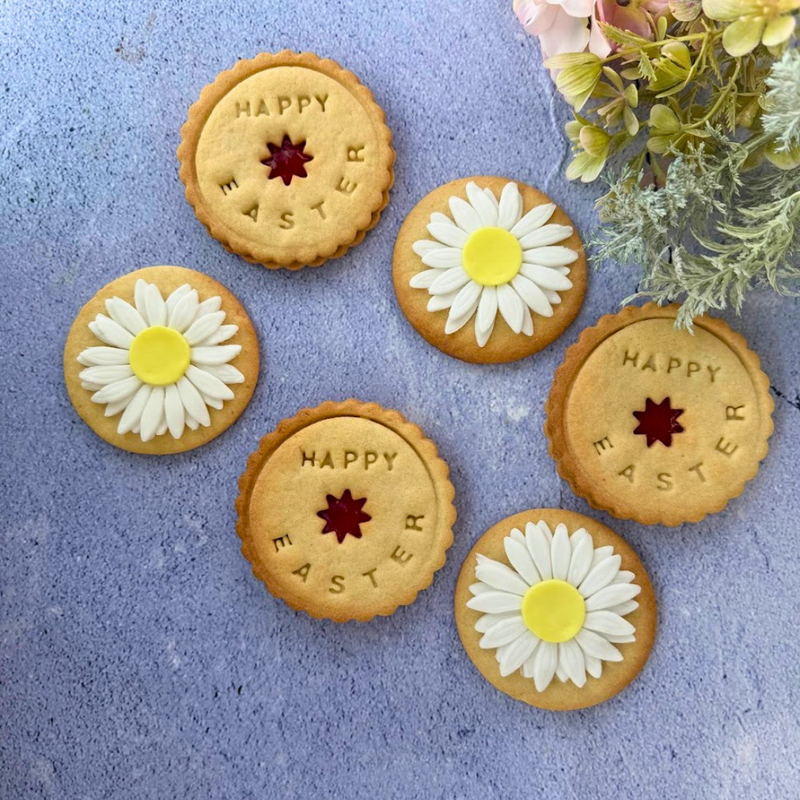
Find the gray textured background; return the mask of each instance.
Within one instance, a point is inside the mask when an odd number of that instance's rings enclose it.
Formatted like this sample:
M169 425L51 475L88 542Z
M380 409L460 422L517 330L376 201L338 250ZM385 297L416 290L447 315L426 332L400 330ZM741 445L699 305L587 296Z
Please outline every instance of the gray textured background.
M593 276L584 309L570 331L545 352L514 365L482 368L459 363L431 348L405 323L392 293L389 260L396 230L415 201L438 184L467 174L505 174L544 188L589 233L597 190L564 182L563 104L555 101L533 43L522 34L506 0L388 0L79 2L2 0L0 4L0 266L0 393L3 445L0 463L0 798L420 798L598 798L795 798L800 792L798 709L798 440L800 429L799 301L754 295L736 324L760 355L774 386L776 431L768 459L743 498L702 524L667 530L602 518L634 544L654 578L662 615L656 647L640 678L621 696L595 709L556 716L510 700L483 681L462 651L452 621L451 596L461 561L479 534L499 518L535 505L590 510L557 477L541 431L544 399L565 346L636 286L636 273L612 268ZM367 625L316 622L273 599L251 575L234 532L235 483L259 437L300 407L350 395L396 407L424 427L451 465L459 516L448 564L415 605ZM320 270L268 272L228 254L207 236L183 198L174 154L185 112L204 84L239 58L284 47L312 50L340 61L364 79L386 111L398 152L397 183L384 218L361 246ZM264 367L253 402L233 429L198 451L159 460L127 454L100 441L72 411L62 382L61 352L68 327L81 304L106 282L136 266L177 263L207 272L230 287L248 307L260 336Z

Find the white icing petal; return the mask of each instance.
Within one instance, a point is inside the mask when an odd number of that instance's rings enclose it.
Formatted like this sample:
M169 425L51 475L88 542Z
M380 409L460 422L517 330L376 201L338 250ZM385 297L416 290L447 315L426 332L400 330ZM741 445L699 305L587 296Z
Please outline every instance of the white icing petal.
M550 642L542 641L535 653L532 668L533 677L536 689L540 692L544 691L550 684L555 674L559 662L558 645Z
M506 618L496 622L489 627L479 642L479 646L483 649L492 649L512 642L528 632L529 631L518 613L515 617Z
M129 354L128 350L114 347L100 346L88 347L80 353L77 359L83 366L99 366L129 364Z
M509 533L510 538L519 542L525 546L525 541L524 534L517 528L513 528Z
M586 601L586 611L594 611L608 609L625 602L631 599L640 593L641 589L638 585L628 584L611 584L590 597Z
M596 566L601 561L610 556L613 555L613 546L607 545L595 549L592 562L592 567Z
M634 573L630 571L626 571L620 570L615 577L613 581L615 583L629 583L633 581L635 577Z
M429 292L432 294L446 294L459 289L471 280L469 276L461 266L443 271L435 271L435 279L430 285Z
M522 210L522 197L516 184L512 182L508 182L503 188L500 199L497 226L509 231L516 225L520 218Z
M596 565L592 567L587 576L578 588L578 590L582 597L586 598L594 594L612 582L613 579L618 572L621 564L621 556L617 555L613 555L605 559Z
M143 318L135 308L125 301L116 296L106 301L106 307L112 319L132 334L135 335L142 331L147 325Z
M97 392L91 398L93 402L102 404L106 403L119 401L134 394L143 383L135 376L131 376L122 380L107 385Z
M550 224L539 228L519 238L520 245L523 249L547 247L568 238L572 235L573 231L572 227L556 224Z
M487 197L498 210L499 213L499 204L494 194L490 188L487 187L483 190Z
M164 434L168 429L168 425L165 418L162 418L162 421L158 428L156 432L156 436L160 436Z
M523 301L514 289L509 284L502 284L497 287L497 295L499 311L513 332L517 334L521 332L524 320Z
M94 321L89 323L88 327L95 336L108 344L119 348L128 349L134 338L132 334L116 322L102 314L98 314Z
M102 385L84 381L81 381L81 387L87 391L96 392L103 388Z
M442 248L442 245L438 242L427 239L415 241L412 246L412 250L419 256L422 258L428 253Z
M533 321L530 310L527 305L523 304L523 324L521 332L525 335L532 336L534 331Z
M176 385L168 385L166 389L164 403L166 423L170 432L174 439L179 439L183 433L185 424L185 410Z
M453 218L458 226L467 233L470 234L484 225L478 213L472 205L459 197L451 197L449 200L449 205Z
M93 366L83 370L79 374L79 378L83 381L97 385L102 386L122 380L133 375L133 370L128 364L123 365Z
M626 620L620 615L609 610L588 612L585 617L583 627L588 630L594 631L604 635L608 634L615 635L629 635L635 632L633 625Z
M183 404L188 414L201 425L208 427L210 424L210 418L205 404L200 394L193 384L191 384L184 375L176 384Z
M552 305L556 305L562 302L561 298L558 293L552 290L546 289L542 289L543 293L548 301Z
M207 365L203 367L204 371L210 374L226 384L236 384L245 382L244 375L236 368L229 364L223 364L221 365Z
M529 584L522 579L518 573L500 562L488 558L478 563L475 574L478 579L492 588L517 594L523 596L529 588Z
M552 542L553 535L549 527L545 521L541 520L538 522L538 526L545 536L550 545Z
M198 311L199 303L199 299L197 291L193 289L187 293L177 302L169 315L168 322L169 327L182 333L191 325Z
M147 284L142 278L136 280L134 292L134 304L139 313L147 324L150 324L147 314L146 303L146 299L145 299Z
M203 393L200 394L205 404L210 407L218 410L222 409L224 403L222 400L210 397Z
M545 317L549 317L553 315L553 311L551 305L542 291L536 284L520 273L512 279L511 284L523 301L535 312Z
M143 411L152 393L153 387L147 384L143 384L130 400L122 415L118 424L117 433L121 435L132 431L134 427L139 425Z
M214 335L219 329L226 316L224 311L217 311L219 312L210 313L195 320L184 334L186 340L191 347L197 346L206 339Z
M573 547L569 571L567 579L570 584L576 587L580 585L587 575L591 568L593 551L593 541L591 535L582 529L572 536L572 543ZM584 535L578 536L579 532Z
M202 394L215 399L222 400L228 400L233 398L233 392L221 381L203 370L191 364L186 369L185 376L197 389Z
M178 302L188 293L192 290L190 284L183 284L172 292L165 301L167 312L167 317L169 318Z
M518 595L510 593L492 590L481 594L472 598L467 602L467 606L474 610L489 613L499 613L509 611L517 611L521 608L522 598Z
M534 264L523 263L519 273L537 285L542 290L547 289L555 291L565 291L570 289L573 285L571 281L554 268L546 267Z
M552 578L552 569L550 551L550 542L541 528L533 523L527 523L525 532L527 548L540 575L542 580L547 580Z
M506 612L495 614L491 613L483 614L474 625L477 632L484 633L490 629L495 624L507 619L520 619L519 611Z
M165 391L163 386L155 386L148 399L141 416L140 427L140 434L142 442L146 442L154 438L165 419L165 411L164 407Z
M193 430L197 430L200 424L194 418L189 415L185 413L185 422L186 426Z
M127 407L130 402L130 398L124 398L121 400L107 404L104 413L104 417L111 417L116 415L123 411Z
M583 687L586 681L585 659L582 648L577 644L575 638L558 644L558 663L572 682L576 684L579 688Z
M585 629L581 629L575 637L575 640L586 655L603 660L616 662L622 660L622 655L618 649L605 638L592 631Z
M241 345L220 345L222 346L204 347L191 347L191 360L193 364L202 366L207 365L218 365L226 363L236 357L241 351Z
M540 227L549 220L556 208L555 204L543 204L534 207L512 227L511 232L518 239L528 234L534 230Z
M599 679L602 674L602 661L596 658L584 654L585 656L585 664L587 673L594 678Z
M562 246L551 246L549 247L539 247L523 251L523 261L526 263L536 264L548 267L558 267L573 263L578 257L578 253L572 249Z
M465 325L471 318L477 309L481 294L482 286L473 281L469 281L457 294L450 308L450 312L445 327L445 333L448 334L455 332Z
M623 643L629 643L635 641L635 636L631 635L620 635L620 636L608 634L604 636L609 642L618 644Z
M541 577L526 547L516 540L506 537L504 540L504 546L506 554L512 566L521 577L530 585L541 582Z
M500 673L503 678L512 674L521 667L524 662L534 653L540 640L526 629L524 633L508 645L500 661Z
M439 248L428 253L422 258L423 264L435 269L443 269L462 266L462 250L458 248L439 247Z
M167 323L167 312L165 303L159 290L154 284L148 284L145 291L145 302L147 313L147 319L150 326L165 326Z
M221 309L222 301L221 297L215 296L204 301L199 304L195 318L195 321L208 314L216 313Z
M466 189L467 196L470 203L477 213L483 226L492 227L497 225L498 213L498 208L497 204L492 202L482 190L472 181L467 184Z
M609 611L619 615L624 616L631 613L639 607L639 603L633 599L609 608Z
M492 286L485 286L481 295L479 303L475 325L476 339L479 346L483 348L491 335L498 307L496 287Z
M475 596L479 594L484 593L491 590L492 588L479 581L472 584L468 587L470 592Z
M440 273L439 271L432 269L426 269L417 273L411 277L409 284L412 288L429 289Z
M556 529L551 548L551 558L553 574L553 578L559 580L566 581L568 575L571 556L571 546L568 531L565 525L559 524Z
M427 229L433 237L443 244L453 247L462 247L465 245L469 235L464 231L453 223L448 220L448 224L441 222L432 222L428 224Z
M458 294L459 290L457 290L446 294L430 296L427 306L427 311L432 312L440 311L450 307Z
M201 346L211 346L226 341L235 335L238 331L238 325L228 324L230 325L221 325L214 334L196 344Z

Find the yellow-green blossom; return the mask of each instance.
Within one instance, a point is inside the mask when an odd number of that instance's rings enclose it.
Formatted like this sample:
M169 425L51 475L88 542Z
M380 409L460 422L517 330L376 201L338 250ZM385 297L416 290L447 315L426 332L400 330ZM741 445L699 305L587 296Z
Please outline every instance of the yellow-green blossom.
M710 19L730 23L723 33L723 46L730 55L737 57L749 54L760 42L769 47L781 45L789 39L795 30L796 21L792 14L800 8L800 0L703 0L703 11Z

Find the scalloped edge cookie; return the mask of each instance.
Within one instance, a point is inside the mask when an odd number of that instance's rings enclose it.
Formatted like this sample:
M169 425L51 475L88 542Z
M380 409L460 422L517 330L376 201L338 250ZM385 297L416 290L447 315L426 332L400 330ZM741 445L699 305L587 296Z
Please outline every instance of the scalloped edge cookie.
M385 408L376 403L366 403L352 398L344 401L327 401L316 407L302 409L290 418L282 420L275 429L261 439L257 450L249 456L246 468L239 480L239 495L235 502L237 517L236 529L241 541L241 552L250 563L253 574L264 583L272 595L283 600L293 609L305 612L317 619L327 618L337 622L355 621L366 622L377 616L390 616L398 607L412 604L419 593L430 586L436 573L446 563L446 553L453 541L452 529L457 516L454 504L455 490L449 478L449 466L439 455L435 444L418 425L410 422L398 411ZM409 583L404 591L392 595L384 605L375 611L344 613L322 602L310 604L303 598L284 590L272 577L269 569L258 556L250 529L248 513L253 490L262 469L274 452L287 440L302 429L319 421L338 417L361 417L385 426L400 436L415 449L427 467L437 495L437 531L440 553L429 572L424 573L416 583Z
M732 485L727 497L697 513L688 513L678 504L673 505L674 513L667 515L641 507L635 513L612 503L602 503L595 498L591 483L580 477L577 461L565 440L562 417L572 382L590 353L610 336L629 325L643 320L661 318L674 320L679 308L677 304L661 306L651 302L641 306L628 306L616 314L605 315L593 326L584 330L577 341L567 349L562 363L556 370L550 393L545 405L546 418L544 430L549 442L549 453L556 463L558 474L568 482L573 492L584 499L595 509L603 510L620 519L630 519L646 525L661 524L672 527L687 522L699 522L708 515L723 510L729 502L742 494L747 483L755 477L769 449L768 441L774 430L773 416L774 402L769 392L770 386L768 376L762 371L759 356L750 349L745 338L721 319L705 315L694 319L694 325L708 331L724 342L737 356L750 375L762 406L762 413L766 419L761 441L750 469L744 471L740 480Z
M392 133L386 122L385 113L369 90L356 75L331 59L323 59L310 52L298 53L287 49L276 53L262 53L251 59L241 59L230 69L219 73L213 82L204 86L197 101L189 109L187 120L181 128L181 142L176 152L180 165L179 176L185 187L185 196L211 237L219 241L228 252L238 255L250 263L260 264L269 269L288 269L294 271L307 266L317 267L329 260L341 257L351 248L359 244L370 230L376 226L389 201L389 193L394 184L394 166L396 154L392 146ZM375 187L382 193L380 202L368 210L370 219L342 242L337 236L329 244L297 250L292 259L276 259L268 246L260 248L234 234L203 201L198 185L194 157L201 133L206 121L220 100L238 83L257 72L276 66L301 66L321 72L339 82L362 99L365 110L372 115L382 134L381 138L385 151L382 164L386 175L383 185Z

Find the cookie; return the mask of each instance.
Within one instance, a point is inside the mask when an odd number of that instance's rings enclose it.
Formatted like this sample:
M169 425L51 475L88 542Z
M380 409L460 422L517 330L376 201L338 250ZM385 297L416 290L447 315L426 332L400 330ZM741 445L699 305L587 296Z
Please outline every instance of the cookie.
M327 402L316 408L302 410L263 438L240 480L240 493L236 505L243 554L251 563L253 572L275 596L317 618L366 621L413 602L419 592L431 584L434 573L444 565L456 515L453 504L454 492L446 463L438 457L436 445L398 412L351 399L343 402Z
M514 361L535 353L556 339L575 318L583 301L587 277L586 261L581 241L566 214L539 191L527 185L498 177L475 177L453 181L432 191L416 205L401 226L393 252L393 283L399 303L409 322L429 343L453 357L473 363L496 363Z
M369 91L359 80L332 60L286 50L275 54L263 53L253 59L240 61L202 90L199 100L190 108L177 154L187 199L210 234L232 252L269 268L318 266L328 259L340 256L363 239L367 231L375 225L388 202L395 156L384 114Z
M508 517L492 527L477 541L462 566L455 592L455 620L464 649L484 678L504 693L537 707L552 710L577 709L595 705L617 694L637 676L647 660L655 637L657 617L655 595L645 568L631 547L611 529L584 515L558 509L535 509Z
M595 508L645 524L675 525L702 520L705 515L721 510L756 475L773 429L769 381L743 337L720 320L705 315L694 321L694 333L674 328L678 305L659 307L651 303L641 307L629 307L616 315L603 317L595 327L584 330L578 342L567 350L563 364L558 368L547 404L545 431L560 475Z
M206 443L227 429L242 414L253 393L259 373L259 347L253 325L238 299L222 285L205 274L178 266L155 266L134 271L107 284L82 308L69 331L64 352L64 374L70 400L83 420L104 440L127 451L149 454L166 454L186 451Z

